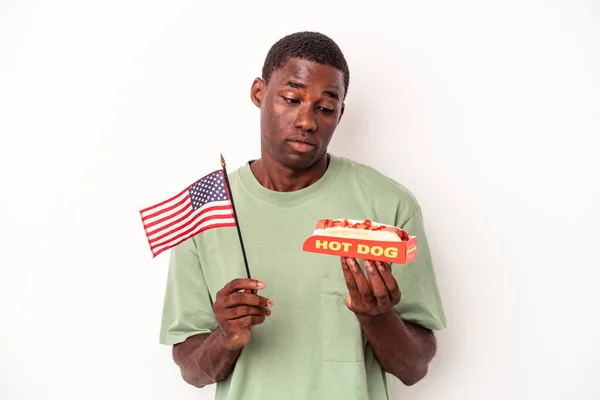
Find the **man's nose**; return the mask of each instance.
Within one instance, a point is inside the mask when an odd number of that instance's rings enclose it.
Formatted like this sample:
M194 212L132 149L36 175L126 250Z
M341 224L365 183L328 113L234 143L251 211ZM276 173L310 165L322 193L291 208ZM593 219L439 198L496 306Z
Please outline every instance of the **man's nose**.
M316 131L317 127L316 119L314 114L314 110L308 105L299 108L295 123L296 128L302 129L303 131L312 132Z

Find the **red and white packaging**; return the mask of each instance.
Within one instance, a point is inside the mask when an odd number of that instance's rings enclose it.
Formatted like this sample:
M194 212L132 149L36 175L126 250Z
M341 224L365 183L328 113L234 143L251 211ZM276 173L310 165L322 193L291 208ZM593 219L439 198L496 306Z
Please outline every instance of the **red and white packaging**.
M306 239L303 245L303 251L310 252L363 259L383 261L398 264L407 264L414 260L417 254L417 236L411 236L405 231L397 227L365 220L361 221L345 219L326 219L317 221L316 228L312 235Z

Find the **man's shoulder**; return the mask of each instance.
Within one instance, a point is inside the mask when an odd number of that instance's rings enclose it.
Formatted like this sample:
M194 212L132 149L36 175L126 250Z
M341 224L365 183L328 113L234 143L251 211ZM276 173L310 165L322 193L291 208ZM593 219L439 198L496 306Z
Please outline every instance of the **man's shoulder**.
M348 178L356 182L362 189L374 192L381 196L388 196L395 199L399 199L404 202L414 204L415 208L418 207L418 202L413 192L406 186L395 179L390 177L371 165L351 159L347 157L340 157L347 167Z

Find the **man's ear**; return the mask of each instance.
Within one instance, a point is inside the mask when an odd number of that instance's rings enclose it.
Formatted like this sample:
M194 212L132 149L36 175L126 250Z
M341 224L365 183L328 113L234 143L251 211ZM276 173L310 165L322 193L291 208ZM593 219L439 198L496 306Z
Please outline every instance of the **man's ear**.
M251 88L251 99L254 104L259 108L261 107L262 101L264 94L266 86L265 82L260 78L257 77L253 82Z

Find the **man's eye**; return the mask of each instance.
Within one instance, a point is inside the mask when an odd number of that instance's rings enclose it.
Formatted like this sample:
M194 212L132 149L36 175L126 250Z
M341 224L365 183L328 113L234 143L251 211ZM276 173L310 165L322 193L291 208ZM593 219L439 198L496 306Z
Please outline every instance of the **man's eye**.
M325 107L319 107L320 110L327 114L333 113L334 111L334 109L330 109Z
M284 101L289 104L297 104L301 102L299 100L285 97L283 97Z

